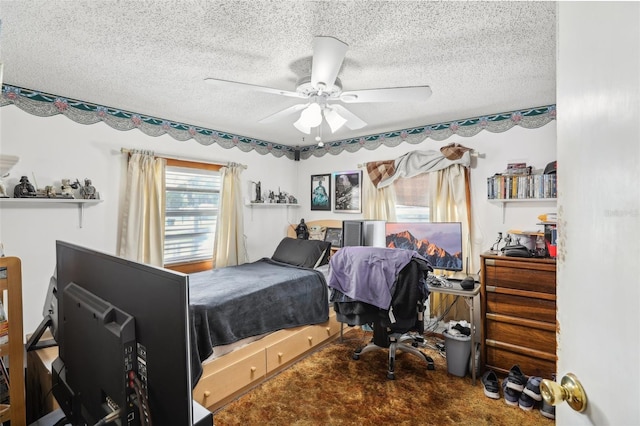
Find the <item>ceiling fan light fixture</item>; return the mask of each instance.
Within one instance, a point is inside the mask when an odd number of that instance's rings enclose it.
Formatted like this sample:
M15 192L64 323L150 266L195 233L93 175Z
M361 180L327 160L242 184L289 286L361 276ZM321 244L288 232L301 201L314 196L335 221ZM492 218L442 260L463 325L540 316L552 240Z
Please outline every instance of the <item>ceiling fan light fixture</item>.
M321 108L319 104L314 102L309 105L301 114L300 119L304 122L306 126L311 127L315 127L319 125L322 121Z
M310 133L310 129L317 126L321 124L322 120L322 113L321 108L318 104L314 102L302 111L298 120L293 124L297 129L305 133Z
M301 132L306 134L310 134L311 132L311 128L307 126L304 123L303 124L301 119L299 119L292 125Z
M330 108L326 108L324 112L324 116L330 128L332 133L334 133L342 127L347 121L345 118L338 114L335 110Z

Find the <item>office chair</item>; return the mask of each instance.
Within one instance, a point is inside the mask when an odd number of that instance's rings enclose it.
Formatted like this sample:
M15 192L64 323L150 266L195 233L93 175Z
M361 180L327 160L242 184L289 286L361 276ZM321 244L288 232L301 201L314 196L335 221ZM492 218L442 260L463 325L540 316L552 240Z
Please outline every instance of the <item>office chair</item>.
M409 353L425 361L429 370L435 370L434 360L417 348L424 342L422 335L424 330L423 317L424 306L428 296L428 291L425 283L427 274L433 269L424 258L413 257L395 275L393 282L388 285L391 293L391 302L387 309L364 302L346 295L335 287L340 287L331 275L329 285L332 289L332 300L338 321L352 325L372 324L373 337L370 343L354 351L352 358L357 361L363 354L376 350L388 350L389 354L387 379L395 380L395 360L398 351ZM344 248L337 252L332 259L334 268L339 268L344 263L357 268L359 262L366 263L370 261L367 255L373 253L377 260L384 259L386 255L395 256L392 249L352 247L354 248ZM334 261L335 256L351 254L342 250L357 250L364 249L346 259ZM371 283L364 276L350 284L367 287ZM388 262L393 263L395 257L390 257Z

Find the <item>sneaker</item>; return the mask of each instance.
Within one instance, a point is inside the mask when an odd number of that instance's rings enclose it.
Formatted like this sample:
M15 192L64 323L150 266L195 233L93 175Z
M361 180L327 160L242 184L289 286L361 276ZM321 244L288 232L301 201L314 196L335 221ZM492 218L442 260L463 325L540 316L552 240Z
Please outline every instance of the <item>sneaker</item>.
M527 377L523 374L518 364L516 364L511 368L509 373L505 380L507 383L507 387L513 390L518 392L522 392L527 381Z
M527 411L531 411L534 408L535 402L529 395L523 392L520 396L518 402L519 407L523 410Z
M488 397L494 399L499 399L500 397L498 379L494 371L488 369L483 375L481 380L484 388L484 394Z
M507 386L508 380L504 379L502 383L503 394L506 404L512 406L518 406L519 402L520 393L512 389Z
M555 420L555 406L548 404L544 399L540 407L540 411L541 415L549 419Z
M540 391L540 384L543 378L535 376L529 378L525 387L522 392L527 395L536 401L541 401L542 397Z

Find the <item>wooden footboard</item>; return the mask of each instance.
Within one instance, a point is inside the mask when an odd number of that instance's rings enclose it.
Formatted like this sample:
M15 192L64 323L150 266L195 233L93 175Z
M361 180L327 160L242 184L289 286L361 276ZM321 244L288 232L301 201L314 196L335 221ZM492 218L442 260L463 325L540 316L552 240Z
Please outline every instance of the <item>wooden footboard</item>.
M328 321L322 324L308 326L304 326L278 331L248 345L223 356L203 363L203 374L193 392L193 399L211 411L216 410L303 357L304 355L339 336L340 328L340 323L336 321L334 311L330 308L330 316Z

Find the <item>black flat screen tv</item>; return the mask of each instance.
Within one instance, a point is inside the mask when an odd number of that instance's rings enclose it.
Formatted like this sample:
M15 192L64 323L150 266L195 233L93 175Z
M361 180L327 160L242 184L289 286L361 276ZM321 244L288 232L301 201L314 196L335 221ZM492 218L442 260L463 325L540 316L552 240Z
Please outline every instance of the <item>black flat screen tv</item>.
M131 261L61 241L56 241L58 297L58 335L59 357L53 364L53 393L71 424L95 424L116 408L123 408L117 416L122 425L147 424L141 408L146 409L154 425L193 425L193 412L189 308L188 275ZM106 375L95 370L101 367L110 372ZM139 386L135 393L132 389L137 379Z
M434 269L453 271L463 271L462 244L462 227L460 222L386 222L385 227L386 246L390 248L396 248L414 250L427 259Z

